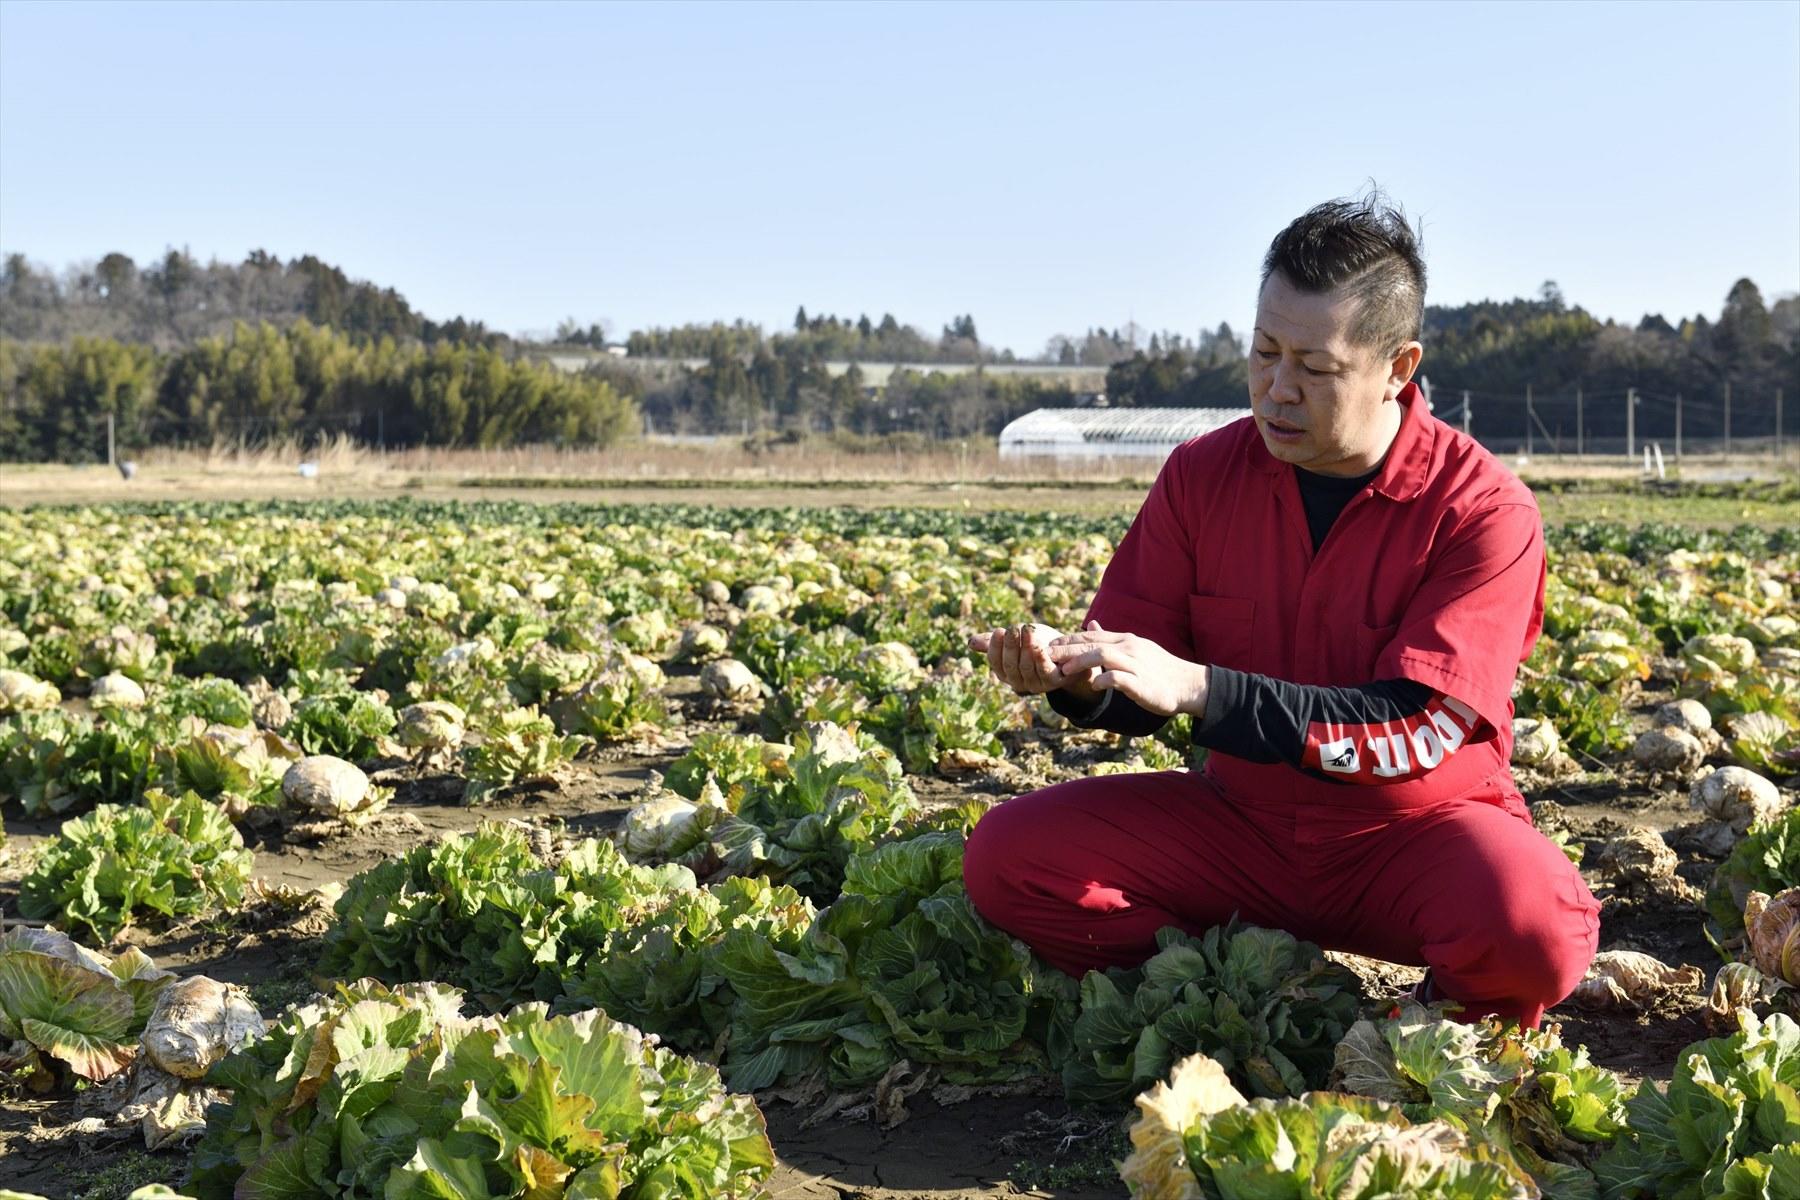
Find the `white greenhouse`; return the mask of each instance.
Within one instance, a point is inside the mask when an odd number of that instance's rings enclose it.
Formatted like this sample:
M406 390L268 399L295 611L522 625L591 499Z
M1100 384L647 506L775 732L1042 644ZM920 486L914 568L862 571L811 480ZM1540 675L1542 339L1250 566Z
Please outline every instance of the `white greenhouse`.
M1042 408L1026 414L1006 425L999 435L999 454L1002 459L1043 456L1061 459L1087 459L1113 457L1164 459L1181 443L1250 415L1250 409L1154 408Z

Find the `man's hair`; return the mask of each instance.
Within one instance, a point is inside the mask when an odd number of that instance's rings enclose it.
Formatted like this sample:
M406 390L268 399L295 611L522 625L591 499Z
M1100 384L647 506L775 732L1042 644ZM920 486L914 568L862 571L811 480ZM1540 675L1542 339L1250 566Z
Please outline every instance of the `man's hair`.
M1418 239L1398 206L1389 205L1377 188L1360 199L1339 199L1317 205L1288 225L1273 240L1263 262L1262 286L1276 270L1293 286L1304 293L1339 292L1355 300L1351 341L1386 355L1420 336L1424 306L1425 270Z

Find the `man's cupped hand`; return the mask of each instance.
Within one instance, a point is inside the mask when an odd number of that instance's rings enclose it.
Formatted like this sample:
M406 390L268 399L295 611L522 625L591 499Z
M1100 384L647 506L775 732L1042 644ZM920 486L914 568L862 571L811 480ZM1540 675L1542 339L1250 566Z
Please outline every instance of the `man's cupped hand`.
M1107 631L1091 619L1084 630L1054 639L1046 652L1059 673L1084 676L1095 690L1117 690L1148 711L1165 717L1184 712L1203 715L1209 679L1209 667L1175 656L1150 639L1134 634Z
M1101 692L1114 688L1148 711L1164 716L1184 712L1203 714L1208 680L1207 667L1176 657L1146 637L1104 630L1098 621L1090 620L1082 631L1065 635L1044 624L1029 624L970 635L969 648L987 655L994 675L1022 696L1066 688L1078 698L1091 700Z
M968 642L970 649L987 655L990 667L997 678L1020 695L1039 694L1063 688L1090 699L1096 694L1088 682L1092 672L1064 672L1050 657L1050 647L1063 637L1058 630L1043 624L1024 624L970 635Z

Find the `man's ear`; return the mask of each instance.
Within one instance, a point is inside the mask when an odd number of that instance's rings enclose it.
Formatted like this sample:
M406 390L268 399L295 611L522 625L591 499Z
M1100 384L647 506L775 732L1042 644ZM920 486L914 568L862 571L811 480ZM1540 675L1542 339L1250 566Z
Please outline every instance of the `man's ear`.
M1394 401L1414 375L1422 358L1422 344L1417 341L1408 341L1395 355L1390 363L1390 372L1385 391L1385 400Z

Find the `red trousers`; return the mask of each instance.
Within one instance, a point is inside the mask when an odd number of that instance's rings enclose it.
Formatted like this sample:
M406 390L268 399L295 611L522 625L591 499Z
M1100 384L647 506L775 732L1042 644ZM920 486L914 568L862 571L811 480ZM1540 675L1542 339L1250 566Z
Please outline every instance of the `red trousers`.
M1580 981L1597 948L1598 904L1562 852L1535 829L1517 792L1478 799L1454 799L1409 812L1369 806L1347 785L1343 805L1301 807L1229 797L1201 773L1172 771L1097 777L1067 782L1009 800L986 813L969 837L963 868L967 890L980 913L1068 974L1140 963L1154 951L1156 930L1171 924L1195 934L1237 915L1250 924L1283 929L1322 946L1430 969L1434 993L1461 1003L1468 1020L1492 1013L1533 1026Z

